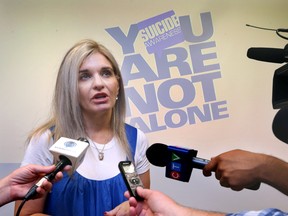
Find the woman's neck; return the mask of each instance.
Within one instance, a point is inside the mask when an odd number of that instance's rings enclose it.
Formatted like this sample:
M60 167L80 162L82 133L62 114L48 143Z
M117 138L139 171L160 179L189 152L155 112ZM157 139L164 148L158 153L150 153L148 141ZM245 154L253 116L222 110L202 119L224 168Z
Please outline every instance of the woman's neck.
M104 144L108 143L112 139L114 135L113 130L111 126L111 115L110 117L106 115L106 116L97 117L95 116L91 117L91 116L86 118L85 121L85 128L86 132L91 140L100 144Z

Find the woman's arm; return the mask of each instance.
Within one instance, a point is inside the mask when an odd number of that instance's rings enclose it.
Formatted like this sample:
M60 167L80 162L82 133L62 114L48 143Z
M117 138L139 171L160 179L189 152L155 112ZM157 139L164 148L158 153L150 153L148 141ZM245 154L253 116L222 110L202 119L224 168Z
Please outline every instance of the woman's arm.
M24 205L20 213L20 216L41 215L46 215L41 213L42 212L43 212L45 201L47 194L42 197L37 199L27 201ZM14 215L15 215L21 203L21 201L17 201L15 202Z
M149 189L150 189L150 170L146 171L145 173L141 174L139 174L139 178L140 177L142 182L144 186L144 188Z

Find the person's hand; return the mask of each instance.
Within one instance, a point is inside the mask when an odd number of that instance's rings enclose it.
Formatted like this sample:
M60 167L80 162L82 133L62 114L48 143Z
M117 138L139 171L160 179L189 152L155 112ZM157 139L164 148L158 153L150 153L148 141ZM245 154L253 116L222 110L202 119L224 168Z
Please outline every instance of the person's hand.
M206 176L211 176L213 170L215 173L215 177L220 181L220 185L224 187L228 187L234 190L239 191L245 188L256 190L260 187L261 182L260 178L261 172L264 169L263 166L266 160L266 155L240 150L231 150L233 151L226 152L215 157L211 159L211 160L204 168L202 173Z
M129 216L129 204L127 200L126 202L124 202L119 205L113 209L109 211L105 212L104 211L104 216Z
M34 165L27 165L16 170L1 180L0 187L1 194L0 205L1 206L9 202L23 198L33 185L37 183L44 175L51 172L55 169L55 165L48 166ZM46 192L51 190L53 184L45 179L41 186L37 187L37 193L38 193L36 198L43 196ZM56 176L54 181L59 181L63 176L62 172L58 172ZM64 170L69 170L71 166L67 166Z
M130 216L151 216L155 215L160 216L166 216L185 215L184 211L187 209L179 205L173 200L161 192L148 189L144 189L141 187L137 187L137 193L140 197L144 198L144 201L137 201L134 197L130 197L130 195L128 191L125 192L125 197L129 199L130 209L129 214L130 212Z
M16 170L9 175L10 179L10 194L13 199L19 199L23 198L31 187L41 178L46 174L51 172L55 169L55 165L48 166L34 165L27 165ZM45 179L41 186L37 188L38 197L50 191L52 187L52 183L46 180ZM54 181L52 182L59 181L63 176L62 172L58 172L55 177Z

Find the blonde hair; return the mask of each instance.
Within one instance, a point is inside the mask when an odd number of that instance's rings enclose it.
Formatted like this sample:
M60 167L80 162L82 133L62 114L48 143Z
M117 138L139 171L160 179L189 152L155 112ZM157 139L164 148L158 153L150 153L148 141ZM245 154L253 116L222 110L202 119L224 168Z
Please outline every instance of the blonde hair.
M76 139L87 136L84 126L83 118L79 102L78 89L78 81L79 69L83 61L90 55L94 53L99 53L106 57L111 64L118 81L119 89L118 99L113 109L111 121L111 127L116 137L129 159L132 159L130 147L127 140L125 128L125 118L126 108L125 95L123 81L119 67L111 52L104 46L90 39L86 39L75 44L66 54L63 59L58 72L52 106L52 117L44 124L32 132L28 138L28 143L32 137L40 135L49 129L54 128L51 131L51 136L49 139L53 136L54 140L57 140L61 137L66 137Z

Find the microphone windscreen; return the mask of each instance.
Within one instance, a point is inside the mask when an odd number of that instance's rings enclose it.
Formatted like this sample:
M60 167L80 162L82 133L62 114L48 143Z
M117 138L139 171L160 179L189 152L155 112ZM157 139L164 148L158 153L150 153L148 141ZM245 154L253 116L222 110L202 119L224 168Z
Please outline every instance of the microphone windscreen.
M252 59L266 62L277 63L281 63L285 62L285 54L284 49L270 48L260 48L254 47L256 48L249 48L247 52L247 57Z
M288 108L283 108L279 110L275 116L273 121L272 128L274 135L280 140L287 144L288 144Z
M168 159L168 146L164 144L158 143L154 143L156 144L153 144L147 149L146 154L148 161L152 164L156 166L158 166L163 167L167 165Z

